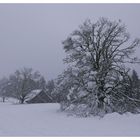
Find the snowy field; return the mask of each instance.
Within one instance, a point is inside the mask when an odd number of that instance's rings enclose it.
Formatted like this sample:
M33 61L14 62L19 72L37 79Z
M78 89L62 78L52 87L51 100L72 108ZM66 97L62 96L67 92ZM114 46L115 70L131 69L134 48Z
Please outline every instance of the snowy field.
M0 136L140 136L140 115L131 115L133 114L122 115L122 116L116 113L110 114L105 116L104 118L100 119L98 117L94 118L80 118L72 116L67 116L66 114L59 111L59 104L30 104L18 105L10 103L0 103Z

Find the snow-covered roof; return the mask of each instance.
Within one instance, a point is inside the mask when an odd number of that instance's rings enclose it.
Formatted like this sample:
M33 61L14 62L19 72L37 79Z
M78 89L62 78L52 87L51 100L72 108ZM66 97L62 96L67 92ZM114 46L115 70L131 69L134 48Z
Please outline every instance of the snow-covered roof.
M25 101L32 99L39 94L42 90L43 89L35 89L37 90L32 90L27 96L27 100Z

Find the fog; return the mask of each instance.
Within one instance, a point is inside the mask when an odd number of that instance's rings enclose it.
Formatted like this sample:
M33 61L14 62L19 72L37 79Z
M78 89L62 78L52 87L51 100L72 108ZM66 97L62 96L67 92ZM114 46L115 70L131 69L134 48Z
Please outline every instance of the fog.
M46 79L50 79L55 78L65 69L65 65L63 63L63 58L65 58L65 53L63 50L62 41L66 39L69 34L74 30L88 18L94 21L101 17L106 17L112 20L116 20L121 19L126 25L127 29L133 38L138 37L140 38L140 17L139 19L140 11L140 4L0 4L0 78L8 75L18 69L25 67L30 67L36 70L40 71L41 74L45 76ZM140 66L134 66L140 74ZM139 55L140 51L137 51L136 54Z

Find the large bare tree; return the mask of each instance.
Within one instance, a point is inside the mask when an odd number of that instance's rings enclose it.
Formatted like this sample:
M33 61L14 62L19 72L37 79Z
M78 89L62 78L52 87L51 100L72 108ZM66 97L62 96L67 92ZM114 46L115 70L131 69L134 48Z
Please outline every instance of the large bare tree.
M104 110L105 105L110 104L111 99L119 94L117 89L121 85L122 79L128 75L129 70L126 66L127 63L140 63L139 59L133 56L135 51L136 47L138 47L140 43L140 39L136 39L130 43L130 36L126 29L125 25L120 21L110 21L105 18L100 18L97 22L93 23L89 20L88 20L81 25L79 29L74 31L63 43L65 52L67 53L67 57L64 61L70 65L74 71L73 75L79 83L79 85L87 94L79 97L81 100L86 99L88 104L92 107L92 109L96 108Z

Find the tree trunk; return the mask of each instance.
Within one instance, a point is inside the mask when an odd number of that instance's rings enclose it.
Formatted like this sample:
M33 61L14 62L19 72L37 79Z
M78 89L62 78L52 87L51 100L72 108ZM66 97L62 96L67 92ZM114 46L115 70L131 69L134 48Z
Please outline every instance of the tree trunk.
M98 89L98 95L97 93L98 99L98 108L103 109L104 107L104 101L105 97L104 92L104 81L101 81L101 82Z
M21 98L20 100L20 104L23 104L24 102L24 98Z
M5 97L2 97L2 101L5 102Z

